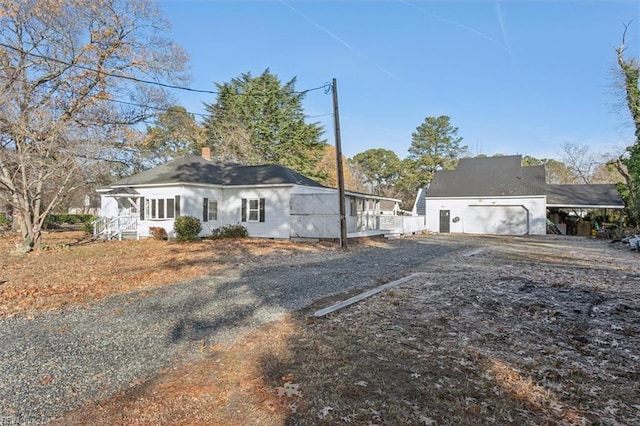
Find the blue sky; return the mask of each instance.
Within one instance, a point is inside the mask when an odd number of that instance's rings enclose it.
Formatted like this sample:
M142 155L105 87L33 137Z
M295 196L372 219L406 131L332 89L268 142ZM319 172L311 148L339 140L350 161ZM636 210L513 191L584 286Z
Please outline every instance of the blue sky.
M309 89L337 79L343 152L349 157L371 148L390 148L402 158L406 156L414 129L428 116L448 115L472 154L519 154L558 159L562 143L588 144L597 153L619 153L634 140L631 120L615 87L616 49L621 43L623 24L633 20L627 34L627 54L640 58L640 2L632 1L343 1L266 0L260 1L160 0L160 6L173 28L170 37L185 48L191 57L192 88L214 90L214 82L224 83L246 71L256 75L268 68L285 82L297 76L297 90ZM308 93L304 102L305 113L324 125L328 142L334 144L331 95L320 90ZM215 95L175 92L178 102L194 113L204 113L203 102L215 103Z

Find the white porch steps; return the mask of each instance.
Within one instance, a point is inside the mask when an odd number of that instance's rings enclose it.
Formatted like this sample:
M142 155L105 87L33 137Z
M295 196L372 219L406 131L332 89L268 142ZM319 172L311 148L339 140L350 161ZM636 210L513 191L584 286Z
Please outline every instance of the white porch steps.
M134 239L139 239L138 228L138 224L139 220L137 216L119 216L117 217L99 217L94 223L94 238L101 238L107 240L117 239L119 240L136 238Z

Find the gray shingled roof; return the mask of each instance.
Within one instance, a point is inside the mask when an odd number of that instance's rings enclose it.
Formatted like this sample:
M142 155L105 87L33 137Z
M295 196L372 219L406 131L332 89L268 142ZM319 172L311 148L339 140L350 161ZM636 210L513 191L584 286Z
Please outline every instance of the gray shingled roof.
M105 187L101 188L97 188L99 192L106 196L119 197L128 196L132 198L135 198L141 195L135 189L128 187L120 187L112 189L109 187Z
M553 185L551 184L547 186L547 204L553 206L561 207L604 208L624 208L624 203L614 184L589 184Z
M509 156L470 158L459 160L456 170L437 172L427 191L426 198L444 197L448 198L465 197L518 196L547 195L547 205L557 207L610 208L624 208L624 203L614 185L608 184L580 185L547 185L544 166L521 166L521 155Z
M274 164L270 165L249 166L227 163L220 163L204 159L200 156L190 155L169 162L118 181L111 184L110 187L133 187L137 186L175 183L192 184L234 185L249 185L292 184L316 187L325 187L319 183L283 166Z
M485 157L460 159L456 170L444 171L437 171L430 185L426 195L427 198L441 197L518 196L545 195L545 171L544 166L521 166L521 156L515 156Z

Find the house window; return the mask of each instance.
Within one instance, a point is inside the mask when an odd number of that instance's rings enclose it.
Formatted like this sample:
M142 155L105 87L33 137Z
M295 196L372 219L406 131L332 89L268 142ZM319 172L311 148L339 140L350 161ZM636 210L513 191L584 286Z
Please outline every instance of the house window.
M350 216L354 217L357 216L357 211L356 200L355 198L351 198L349 199L350 209Z
M158 204L157 210L157 214L159 219L164 219L165 217L165 200L163 199L157 199L157 206Z
M175 217L175 200L172 198L168 198L170 199L166 199L166 218L167 218L171 219Z
M212 221L218 221L218 200L210 200L207 198L203 198L203 214L202 218L203 222Z
M209 206L208 217L209 221L217 221L218 219L218 201L216 200L210 200L209 202Z
M265 218L266 202L265 198L257 198L255 199L242 199L242 209L241 218L242 222L265 222Z
M257 199L249 199L248 202L248 216L247 220L250 222L257 222L259 219L259 200Z
M179 203L179 196L174 198L150 198L145 200L145 207L146 217L151 220L158 219L171 219L175 218Z

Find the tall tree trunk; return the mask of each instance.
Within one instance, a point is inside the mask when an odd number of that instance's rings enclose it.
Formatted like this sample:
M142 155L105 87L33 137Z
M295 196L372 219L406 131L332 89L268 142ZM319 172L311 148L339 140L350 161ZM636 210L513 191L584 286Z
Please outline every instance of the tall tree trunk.
M626 167L626 173L621 173L625 179L628 188L627 207L628 217L630 224L637 225L640 218L640 102L640 88L638 84L640 79L640 68L634 59L627 60L623 57L626 46L626 33L629 23L625 27L621 46L616 49L617 57L617 61L623 74L626 103L633 120L635 128L635 140L633 144L626 149L626 153L621 156L618 163L613 165L620 171L623 163Z

